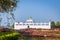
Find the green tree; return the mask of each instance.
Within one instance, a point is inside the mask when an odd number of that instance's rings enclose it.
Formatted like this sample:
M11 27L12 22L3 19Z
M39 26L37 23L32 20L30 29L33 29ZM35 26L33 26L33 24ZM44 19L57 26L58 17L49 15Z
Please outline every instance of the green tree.
M51 28L56 28L55 22L53 20L51 23Z
M60 28L60 22L56 22L56 27L59 28Z
M0 18L0 25L1 27L2 18Z
M17 4L17 1L19 0L0 0L0 12L3 13L7 13L7 16L6 15L7 19L7 23L8 21L7 25L9 25L9 23L10 17L8 15L11 15L12 18L14 18L14 14L12 14L13 10L16 8Z
M17 3L17 0L0 0L0 12L5 12L14 11L12 10L16 7Z
M13 24L9 27L12 29L14 29L14 24Z

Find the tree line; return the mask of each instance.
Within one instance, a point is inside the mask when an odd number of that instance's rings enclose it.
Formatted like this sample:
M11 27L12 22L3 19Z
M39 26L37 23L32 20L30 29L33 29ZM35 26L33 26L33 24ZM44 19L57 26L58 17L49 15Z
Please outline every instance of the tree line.
M60 22L58 21L56 22L52 21L51 24L51 28L60 28Z

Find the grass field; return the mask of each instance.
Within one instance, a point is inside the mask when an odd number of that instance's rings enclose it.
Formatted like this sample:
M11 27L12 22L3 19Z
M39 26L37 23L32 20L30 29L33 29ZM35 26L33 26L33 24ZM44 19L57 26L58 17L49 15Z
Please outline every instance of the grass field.
M60 40L60 38L20 38L17 40Z

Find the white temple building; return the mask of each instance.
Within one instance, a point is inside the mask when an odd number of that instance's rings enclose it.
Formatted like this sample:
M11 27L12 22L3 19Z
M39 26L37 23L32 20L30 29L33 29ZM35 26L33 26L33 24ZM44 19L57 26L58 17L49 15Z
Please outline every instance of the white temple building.
M32 28L41 29L39 28L44 29L51 29L51 22L50 21L48 22L44 22L38 23L33 21L31 17L27 20L25 21L27 22L15 22L14 25L14 29L23 29Z

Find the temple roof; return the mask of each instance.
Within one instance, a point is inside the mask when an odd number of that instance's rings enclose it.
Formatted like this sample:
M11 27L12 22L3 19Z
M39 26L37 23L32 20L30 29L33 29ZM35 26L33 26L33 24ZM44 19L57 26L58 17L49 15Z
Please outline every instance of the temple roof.
M33 21L32 17L28 17L30 18L25 21L28 23L32 23Z

